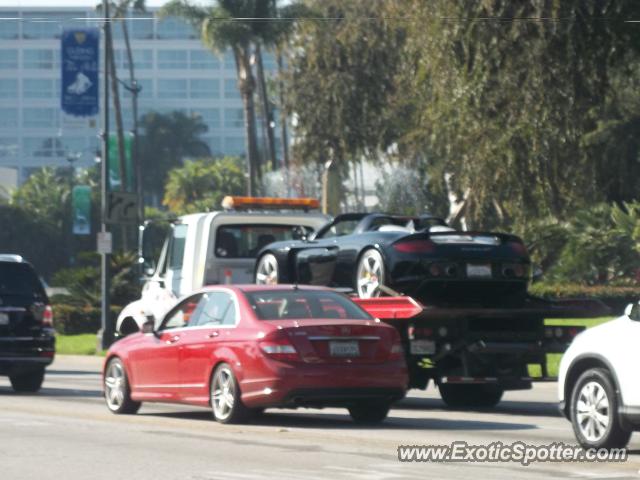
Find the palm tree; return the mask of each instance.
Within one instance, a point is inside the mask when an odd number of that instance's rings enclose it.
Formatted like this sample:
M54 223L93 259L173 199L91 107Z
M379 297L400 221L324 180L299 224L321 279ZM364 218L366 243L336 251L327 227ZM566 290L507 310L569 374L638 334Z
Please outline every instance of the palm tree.
M245 135L248 172L248 195L256 195L261 176L258 154L254 96L256 84L251 67L252 46L261 40L260 33L264 22L253 20L259 18L270 18L272 1L268 0L240 1L236 0L214 0L210 6L203 6L191 0L172 0L161 9L160 16L176 16L184 19L197 28L204 44L214 51L221 52L229 48L235 57L238 86L243 102Z

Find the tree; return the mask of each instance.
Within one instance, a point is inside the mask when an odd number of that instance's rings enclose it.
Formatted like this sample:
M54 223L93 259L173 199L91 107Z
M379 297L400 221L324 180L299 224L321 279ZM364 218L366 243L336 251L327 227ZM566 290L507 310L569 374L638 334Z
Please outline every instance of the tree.
M207 127L199 117L193 117L177 111L165 114L150 112L141 119L141 133L139 141L139 150L142 174L143 192L157 199L156 205L162 197L164 188L169 170L181 166L184 158L208 156L210 152L207 143L199 137L207 131Z
M256 85L251 66L252 45L260 41L260 35L265 23L253 19L269 19L273 14L273 2L265 0L214 0L210 6L204 6L188 0L172 0L161 9L161 15L182 17L193 25L200 32L203 43L214 51L221 52L228 48L233 52L236 64L238 87L242 98L244 110L245 136L249 179L247 187L249 195L254 195L257 191L261 176L260 164L258 154L254 96Z
M342 194L341 179L349 170L348 161L358 161L362 155L375 160L389 146L395 136L395 124L386 116L387 106L396 92L395 81L403 40L403 29L386 20L387 2L381 0L362 2L344 2L337 0L309 2L322 19L298 23L289 48L288 71L285 76L288 113L294 117L296 140L294 154L305 161L329 165L330 190L336 192L328 196L330 213L337 214Z
M246 188L246 181L239 157L225 157L221 159L204 158L192 161L186 161L184 166L171 170L167 181L163 203L173 212L177 214L191 213L201 211L206 211L218 208L225 195L242 195Z

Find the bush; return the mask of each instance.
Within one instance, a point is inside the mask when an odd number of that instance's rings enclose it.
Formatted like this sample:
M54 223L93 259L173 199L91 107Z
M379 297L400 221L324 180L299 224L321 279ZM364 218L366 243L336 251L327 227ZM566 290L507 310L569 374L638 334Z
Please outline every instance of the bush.
M83 306L63 304L53 304L54 320L54 326L57 333L65 335L72 335L88 333L95 334L101 327L101 312L100 308L89 306ZM121 310L121 307L111 306L111 321L115 323L117 316Z
M597 299L601 301L611 308L614 314L621 314L629 303L640 301L640 286L614 286L606 285L590 286L575 284L555 284L535 283L529 290L532 295L552 300L565 299Z

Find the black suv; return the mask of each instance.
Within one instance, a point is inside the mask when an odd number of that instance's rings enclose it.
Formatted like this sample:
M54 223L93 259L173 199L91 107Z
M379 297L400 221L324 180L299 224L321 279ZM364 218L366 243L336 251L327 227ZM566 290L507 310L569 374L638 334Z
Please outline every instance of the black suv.
M8 375L14 390L18 392L35 392L39 390L44 380L45 367L52 363L55 353L55 340L52 322L52 310L42 284L32 266L17 255L0 255L0 375Z

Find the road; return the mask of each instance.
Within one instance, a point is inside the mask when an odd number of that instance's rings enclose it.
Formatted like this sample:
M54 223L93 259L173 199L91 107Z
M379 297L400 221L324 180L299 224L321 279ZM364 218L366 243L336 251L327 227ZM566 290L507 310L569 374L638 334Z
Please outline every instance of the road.
M414 391L393 409L388 420L380 427L358 427L352 423L344 410L336 409L288 411L272 409L249 425L227 426L214 423L208 410L193 407L145 404L136 416L116 416L108 412L100 395L99 357L60 357L50 366L43 390L37 395L19 395L12 393L7 378L0 378L0 478L7 480L37 479L80 480L109 478L205 480L222 479L259 479L267 477L281 479L411 479L442 478L461 479L480 478L503 479L552 478L601 479L640 478L640 434L634 437L630 446L632 453L626 463L537 463L526 467L516 463L400 463L397 459L397 445L447 444L463 440L470 444L487 445L491 442L541 444L560 442L575 444L569 424L556 413L555 384L539 384L530 392L509 392L497 410L477 412L446 411L433 388L426 392Z

